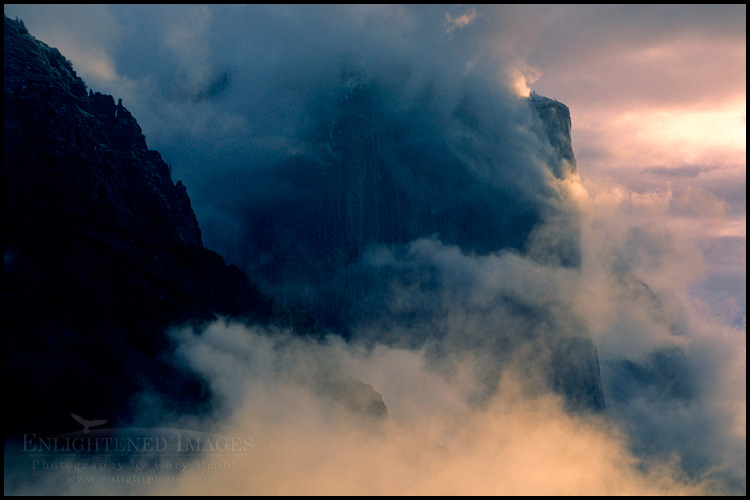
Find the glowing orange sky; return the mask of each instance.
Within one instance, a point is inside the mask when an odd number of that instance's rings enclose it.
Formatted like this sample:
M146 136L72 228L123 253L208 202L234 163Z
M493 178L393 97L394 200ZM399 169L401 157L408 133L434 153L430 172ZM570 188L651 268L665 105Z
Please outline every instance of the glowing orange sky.
M529 5L483 6L446 6L438 31L451 40L492 41L487 50L497 50L512 67L508 75L520 90L530 89L565 103L571 110L573 146L582 180L577 195L590 206L585 216L598 223L584 224L583 239L590 239L591 253L607 255L614 243L625 249L627 233L618 229L631 219L674 242L664 261L644 270L652 285L670 286L681 293L705 271L715 285L706 285L704 295L727 290L735 309L744 308L746 215L746 6ZM547 460L549 473L562 474L560 464L569 464L578 474L561 478L562 493L589 491L591 478L601 478L596 491L643 492L632 480L636 473L627 454L599 428L562 416L554 402L539 399L513 409L510 401L500 400L497 419L491 414L474 416L468 423L498 439L474 441L455 439L458 459L415 468L437 473L421 476L421 492L495 472L485 457L499 453L485 444L497 445L506 436L506 475L538 493L536 466ZM279 484L306 490L321 482L320 470L331 473L333 480L370 488L379 471L406 482L411 468L412 432L400 430L391 441L340 433L321 424L323 411L299 395L295 386L287 393L254 388L252 403L229 424L244 432L256 421L264 425L247 431L259 440L258 457L276 456L277 462L258 462L255 475L232 478L252 492L278 492ZM108 6L4 6L7 16L20 17L33 35L63 52L91 88L124 97L136 111L137 87L116 64L117 28L122 21ZM427 386L419 377L419 364L410 353L387 351L387 359L355 360L367 376L361 376L384 393L395 416L401 403L423 419L421 432L441 416L412 394L447 399L462 388ZM634 321L633 332L661 331L662 323L651 325L617 295L602 293L609 285L592 272L578 303L595 310L589 316L594 334L602 323L599 347L632 350L633 336L607 337L606 327L614 321ZM745 370L744 336L711 327L705 330L731 339L725 353L717 350L718 364L736 363L713 396L732 410L735 442L745 440ZM163 122L135 112L150 142ZM533 448L506 429L522 429L538 437ZM358 459L363 461L362 478L339 474ZM259 411L296 408L286 415L291 424L274 414L265 421ZM320 463L319 450L356 450L350 454L334 454ZM232 329L213 325L217 339L232 338ZM346 361L357 357L334 345L331 352ZM270 442L282 451L260 442L264 431L278 432ZM404 491L401 483L377 485L385 492ZM210 55L181 50L188 59L210 59ZM555 440L567 445L551 455L547 445ZM217 363L216 373L222 375L232 365ZM473 56L464 62L467 72L478 62ZM297 483L288 481L287 471L300 475ZM300 420L308 425L319 433L305 433ZM408 381L415 387L412 392L400 390ZM667 487L651 477L646 484ZM697 240L708 241L704 248L691 244ZM600 455L589 455L579 450L597 450ZM176 45L189 43L178 37L172 39ZM200 20L195 25L212 35ZM267 387L282 385L274 378ZM731 314L744 319L745 312ZM530 492L520 488L504 491ZM265 405L256 404L266 395ZM644 353L654 347L644 344Z
M743 175L746 163L746 58L745 7L679 6L564 6L538 9L538 37L527 55L527 61L539 68L542 74L532 86L537 92L555 97L570 106L573 119L574 146L581 169L626 169L638 171L656 166L712 165L736 170L736 175Z

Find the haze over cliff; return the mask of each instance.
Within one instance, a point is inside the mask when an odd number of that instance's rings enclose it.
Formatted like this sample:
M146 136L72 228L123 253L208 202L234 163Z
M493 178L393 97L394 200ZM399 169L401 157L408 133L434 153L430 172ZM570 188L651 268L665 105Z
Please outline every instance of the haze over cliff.
M117 99L88 90L61 55L6 18L6 168L5 310L7 392L23 413L7 418L15 432L72 430L71 412L121 425L190 428L253 441L252 451L237 458L247 469L210 472L211 484L193 485L204 459L221 464L220 452L188 457L193 469L165 473L184 484L73 485L64 471L28 471L27 454L6 445L6 491L37 494L56 484L55 492L202 493L687 493L743 490L743 456L719 382L736 385L716 360L738 360L701 339L712 323L697 321L679 288L664 286L666 274L686 282L699 262L691 245L637 219L620 206L633 199L586 189L579 178L571 140L571 111L562 103L535 94L525 97L505 86L509 64L486 53L476 56L463 28L482 17L463 6L466 18L444 17L444 7L254 7L239 11L185 6L195 17L137 16L139 30L122 34L128 41L116 68L131 78L121 94L163 153L149 151L139 125ZM203 240L235 266L202 247ZM154 41L166 29L165 46ZM152 461L147 474L161 474ZM61 461L81 466L81 457Z
M160 359L170 349L163 329L190 321L207 321L221 314L263 323L294 324L294 320L259 291L236 266L227 266L219 255L202 247L201 234L184 184L172 181L169 168L158 152L148 149L141 128L125 107L111 96L89 91L60 52L31 37L21 23L4 18L4 306L6 401L16 410L5 415L5 433L34 429L38 432L64 427L70 411L108 415L108 419L126 421L132 409L130 398L149 387L196 410L207 395L198 378Z

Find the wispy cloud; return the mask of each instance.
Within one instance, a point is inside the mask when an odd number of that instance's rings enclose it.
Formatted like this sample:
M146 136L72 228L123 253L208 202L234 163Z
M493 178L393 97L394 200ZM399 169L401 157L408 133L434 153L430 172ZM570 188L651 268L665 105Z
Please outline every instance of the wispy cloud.
M461 15L454 17L450 13L446 13L446 22L447 26L446 31L450 35L455 29L462 29L470 25L475 21L477 17L477 13L476 8L473 7Z
M407 269L379 298L381 316L359 332L362 342L346 344L331 337L322 345L279 333L217 321L198 334L187 328L173 337L183 362L205 377L225 406L202 425L255 438L250 472L216 471L213 486L154 487L156 493L544 493L571 494L744 492L745 485L745 337L743 288L745 235L744 54L744 11L740 7L590 6L475 7L447 15L444 7L258 7L188 7L177 17L170 6L111 6L88 12L95 19L111 20L118 29L90 31L79 25L80 9L59 7L52 19L47 8L5 5L6 14L21 16L33 35L59 48L108 92L121 97L140 122L151 147L160 150L187 185L207 242L234 262L250 266L248 220L303 199L311 183L290 182L290 164L313 170L320 152L306 139L329 133L333 104L330 88L337 83L343 61L367 68L382 86L386 122L413 146L406 157L387 150L405 186L423 204L456 200L423 180L441 179L448 167L464 169L463 196L480 209L477 224L514 206L499 196L511 185L523 206L533 206L550 193L580 227L583 264L579 272L517 251L472 255L438 236L373 250L366 264L382 270ZM530 357L498 361L483 345L500 349L503 338L578 330L590 332L601 354L605 391L612 409L610 423L568 414L559 399L529 378ZM526 93L533 82L535 90L570 105L580 178L550 182L532 116L511 93L513 83ZM391 419L381 428L363 428L361 419L322 387L350 376L380 394ZM173 99L169 91L187 83L210 82L225 72L231 77L223 92L204 100ZM419 331L433 334L419 347L399 345L394 339ZM536 233L542 243L562 234L552 219ZM523 315L524 307L547 311L544 322ZM459 111L471 115L475 128L453 119ZM406 165L429 165L420 179ZM94 58L74 47L101 47ZM455 355L440 358L437 339ZM488 373L498 385L487 397ZM716 292L733 278L731 294ZM419 107L430 111L429 121L413 111ZM428 287L435 275L445 286Z

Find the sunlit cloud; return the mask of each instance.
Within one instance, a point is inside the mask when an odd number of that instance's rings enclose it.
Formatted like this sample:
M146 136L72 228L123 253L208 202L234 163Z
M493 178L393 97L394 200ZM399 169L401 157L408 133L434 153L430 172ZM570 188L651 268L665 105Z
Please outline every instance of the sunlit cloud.
M446 24L448 24L446 31L449 35L455 30L464 28L470 25L474 22L477 17L477 13L476 8L473 7L460 16L454 17L449 13L446 13Z
M518 70L513 72L511 85L516 94L520 97L529 97L531 93L531 90L528 84L529 83L522 71Z
M746 104L743 98L741 102L733 103L721 109L662 109L656 108L626 112L611 122L614 133L619 134L628 144L620 152L621 161L628 161L626 150L642 152L639 156L629 159L634 164L643 165L648 163L669 165L708 164L717 161L740 163L746 156Z
M695 31L689 41L662 41L661 36L683 37L681 23L662 16L650 26L647 9L606 6L473 7L456 15L385 6L302 11L290 6L228 13L208 7L188 8L179 16L148 25L131 40L153 35L164 51L145 62L137 51L75 50L86 45L45 40L61 49L92 88L98 78L132 102L145 132L184 177L204 231L209 220L227 248L244 249L243 216L232 203L254 199L247 190L262 183L265 172L250 169L267 160L256 151L310 153L296 136L306 100L291 91L321 83L339 48L360 48L365 62L396 54L406 82L404 94L439 103L447 114L458 101L444 82L457 75L467 81L495 61L484 48L496 48L504 62L490 96L510 88L517 96L528 96L532 89L569 105L579 174L559 182L560 197L580 214L583 260L581 274L508 254L478 258L429 240L416 243L433 265L455 264L453 273L478 285L471 306L487 306L501 291L510 296L553 298L585 322L604 360L642 361L669 348L685 354L700 395L689 401L650 401L645 394L621 405L612 424L568 414L555 394L529 391L512 368L504 372L499 390L483 409L466 403L475 383L471 359L460 360L446 377L437 377L423 351L354 345L330 339L323 345L239 325L215 322L199 334L188 328L174 338L184 362L203 375L227 403L224 415L209 425L256 439L251 473L218 472L219 486L154 490L159 493L223 493L601 494L700 493L717 490L709 483L685 479L678 463L660 457L650 464L632 450L637 430L646 433L675 454L709 457L716 466L744 478L745 400L745 328L727 325L726 318L744 318L742 303L733 295L720 308L692 290L708 279L744 278L746 135L743 48L708 31ZM391 420L382 430L363 429L356 417L320 398L309 383L332 365L381 393ZM153 81L172 82L165 66L176 65L186 83L203 84L222 63L239 75L222 101L197 103L166 101ZM478 316L449 301L454 338L468 339L466 324ZM447 50L434 58L434 39L456 46L465 36L468 49L456 55ZM118 75L118 64L129 61L139 77ZM498 28L486 38L476 35L490 18ZM505 318L492 324L492 333L507 331L512 325ZM396 298L408 303L418 293L408 288Z
M529 97L531 93L531 87L542 75L542 71L538 68L525 63L518 63L518 67L511 72L511 88L514 90L515 94L521 97Z

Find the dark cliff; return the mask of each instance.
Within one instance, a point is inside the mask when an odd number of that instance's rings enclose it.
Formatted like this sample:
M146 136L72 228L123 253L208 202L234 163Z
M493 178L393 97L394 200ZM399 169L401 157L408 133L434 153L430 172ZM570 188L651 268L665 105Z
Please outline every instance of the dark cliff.
M383 281L363 270L362 262L367 250L379 245L405 244L416 239L436 236L443 242L479 255L505 249L523 250L534 228L540 223L552 192L522 193L528 186L497 186L466 164L486 162L482 148L494 142L493 131L485 131L468 104L458 107L447 125L427 112L409 110L407 119L397 115L383 97L386 92L364 72L348 69L342 72L332 109L320 114L331 119L321 121L318 132L304 139L307 149L316 153L293 155L273 166L277 185L292 185L300 196L281 200L245 214L245 265L266 291L284 306L311 312L321 324L345 335L365 317L367 297L381 286ZM550 147L548 161L561 177L576 167L569 141L569 114L567 135L570 158L566 171L556 147ZM539 108L540 119L551 131L557 124L546 121L551 113ZM578 264L577 242L572 242L571 257L560 258Z
M576 269L580 264L579 229L576 217L562 212L544 178L550 173L559 180L575 172L576 166L570 139L570 112L564 104L536 95L520 104L531 112L533 127L541 145L538 154L547 170L537 179L528 180L517 158L507 152L516 146L500 135L504 118L476 112L485 103L470 94L447 118L420 105L406 111L395 111L386 91L364 72L348 69L343 71L329 108L322 112L318 130L305 139L306 153L293 154L273 165L278 184L294 186L297 195L245 214L247 229L244 244L248 257L245 264L264 290L285 306L310 312L320 324L349 338L388 315L387 321L408 325L438 323L435 303L398 315L389 310L392 286L427 294L443 285L439 276L430 276L431 271L374 266L367 260L373 249L386 248L401 252L417 239L433 238L473 256L508 250L535 257L528 244L543 237L543 262ZM604 405L596 349L584 330L579 336L495 339L500 350L494 358L500 363L522 344L538 340L553 356L541 362L550 368L550 385L575 406L602 410ZM476 167L489 164L503 181L498 182ZM397 339L413 348L428 339ZM541 235L538 229L546 219L555 230ZM546 318L547 312L531 309L528 314ZM521 306L508 308L512 314L525 315Z
M571 136L571 120L569 107L558 101L537 94L533 91L528 99L541 118L546 136L553 150L554 154L549 157L548 163L554 175L559 178L563 178L567 172L576 172L577 166L572 147Z
M158 152L149 150L139 125L120 101L116 105L112 96L89 91L60 52L33 38L20 22L4 18L4 327L5 392L7 433L69 430L71 411L89 418L105 418L115 425L129 417L130 397L143 390L157 391L166 403L180 409L200 409L209 398L201 381L166 362L169 345L164 329L188 321L207 321L220 314L263 323L302 324L273 303L236 267L227 265L219 255L201 246L201 233L183 183L173 183L169 168Z
M468 102L454 111L446 133L445 123L418 108L402 120L383 102L381 89L358 72L344 72L333 107L306 141L311 153L292 154L271 166L277 185L294 186L301 195L277 200L246 212L245 267L273 299L263 294L237 267L227 266L221 256L201 246L201 234L184 185L172 181L169 167L156 151L149 150L140 127L124 106L113 97L89 91L60 52L32 38L21 23L5 19L4 55L4 192L5 198L4 303L6 400L18 410L6 415L6 432L50 432L69 429L69 413L124 423L132 413L132 395L152 390L175 411L201 411L210 397L201 381L171 363L165 328L187 322L204 322L219 314L267 324L291 326L298 332L313 331L309 316L284 312L301 308L323 325L349 338L357 327L384 314L389 286L397 281L425 292L435 285L425 273L373 268L366 261L369 250L379 245L400 248L415 240L434 236L475 256L506 249L522 252L545 214L554 209L553 192L537 181L529 196L527 173L521 172L512 185L495 185L469 169L496 154L511 168L514 160L496 147L498 133L473 112L482 103ZM583 331L573 338L535 338L547 348L550 385L575 408L603 409L596 349ZM564 105L552 100L531 102L540 120L549 169L559 178L576 168L570 141L570 117ZM577 265L576 242L565 246L566 265ZM498 331L496 345L508 347L531 339L506 339ZM429 322L432 310L396 320ZM512 306L513 314L524 314L524 306ZM498 361L511 353L496 352Z

